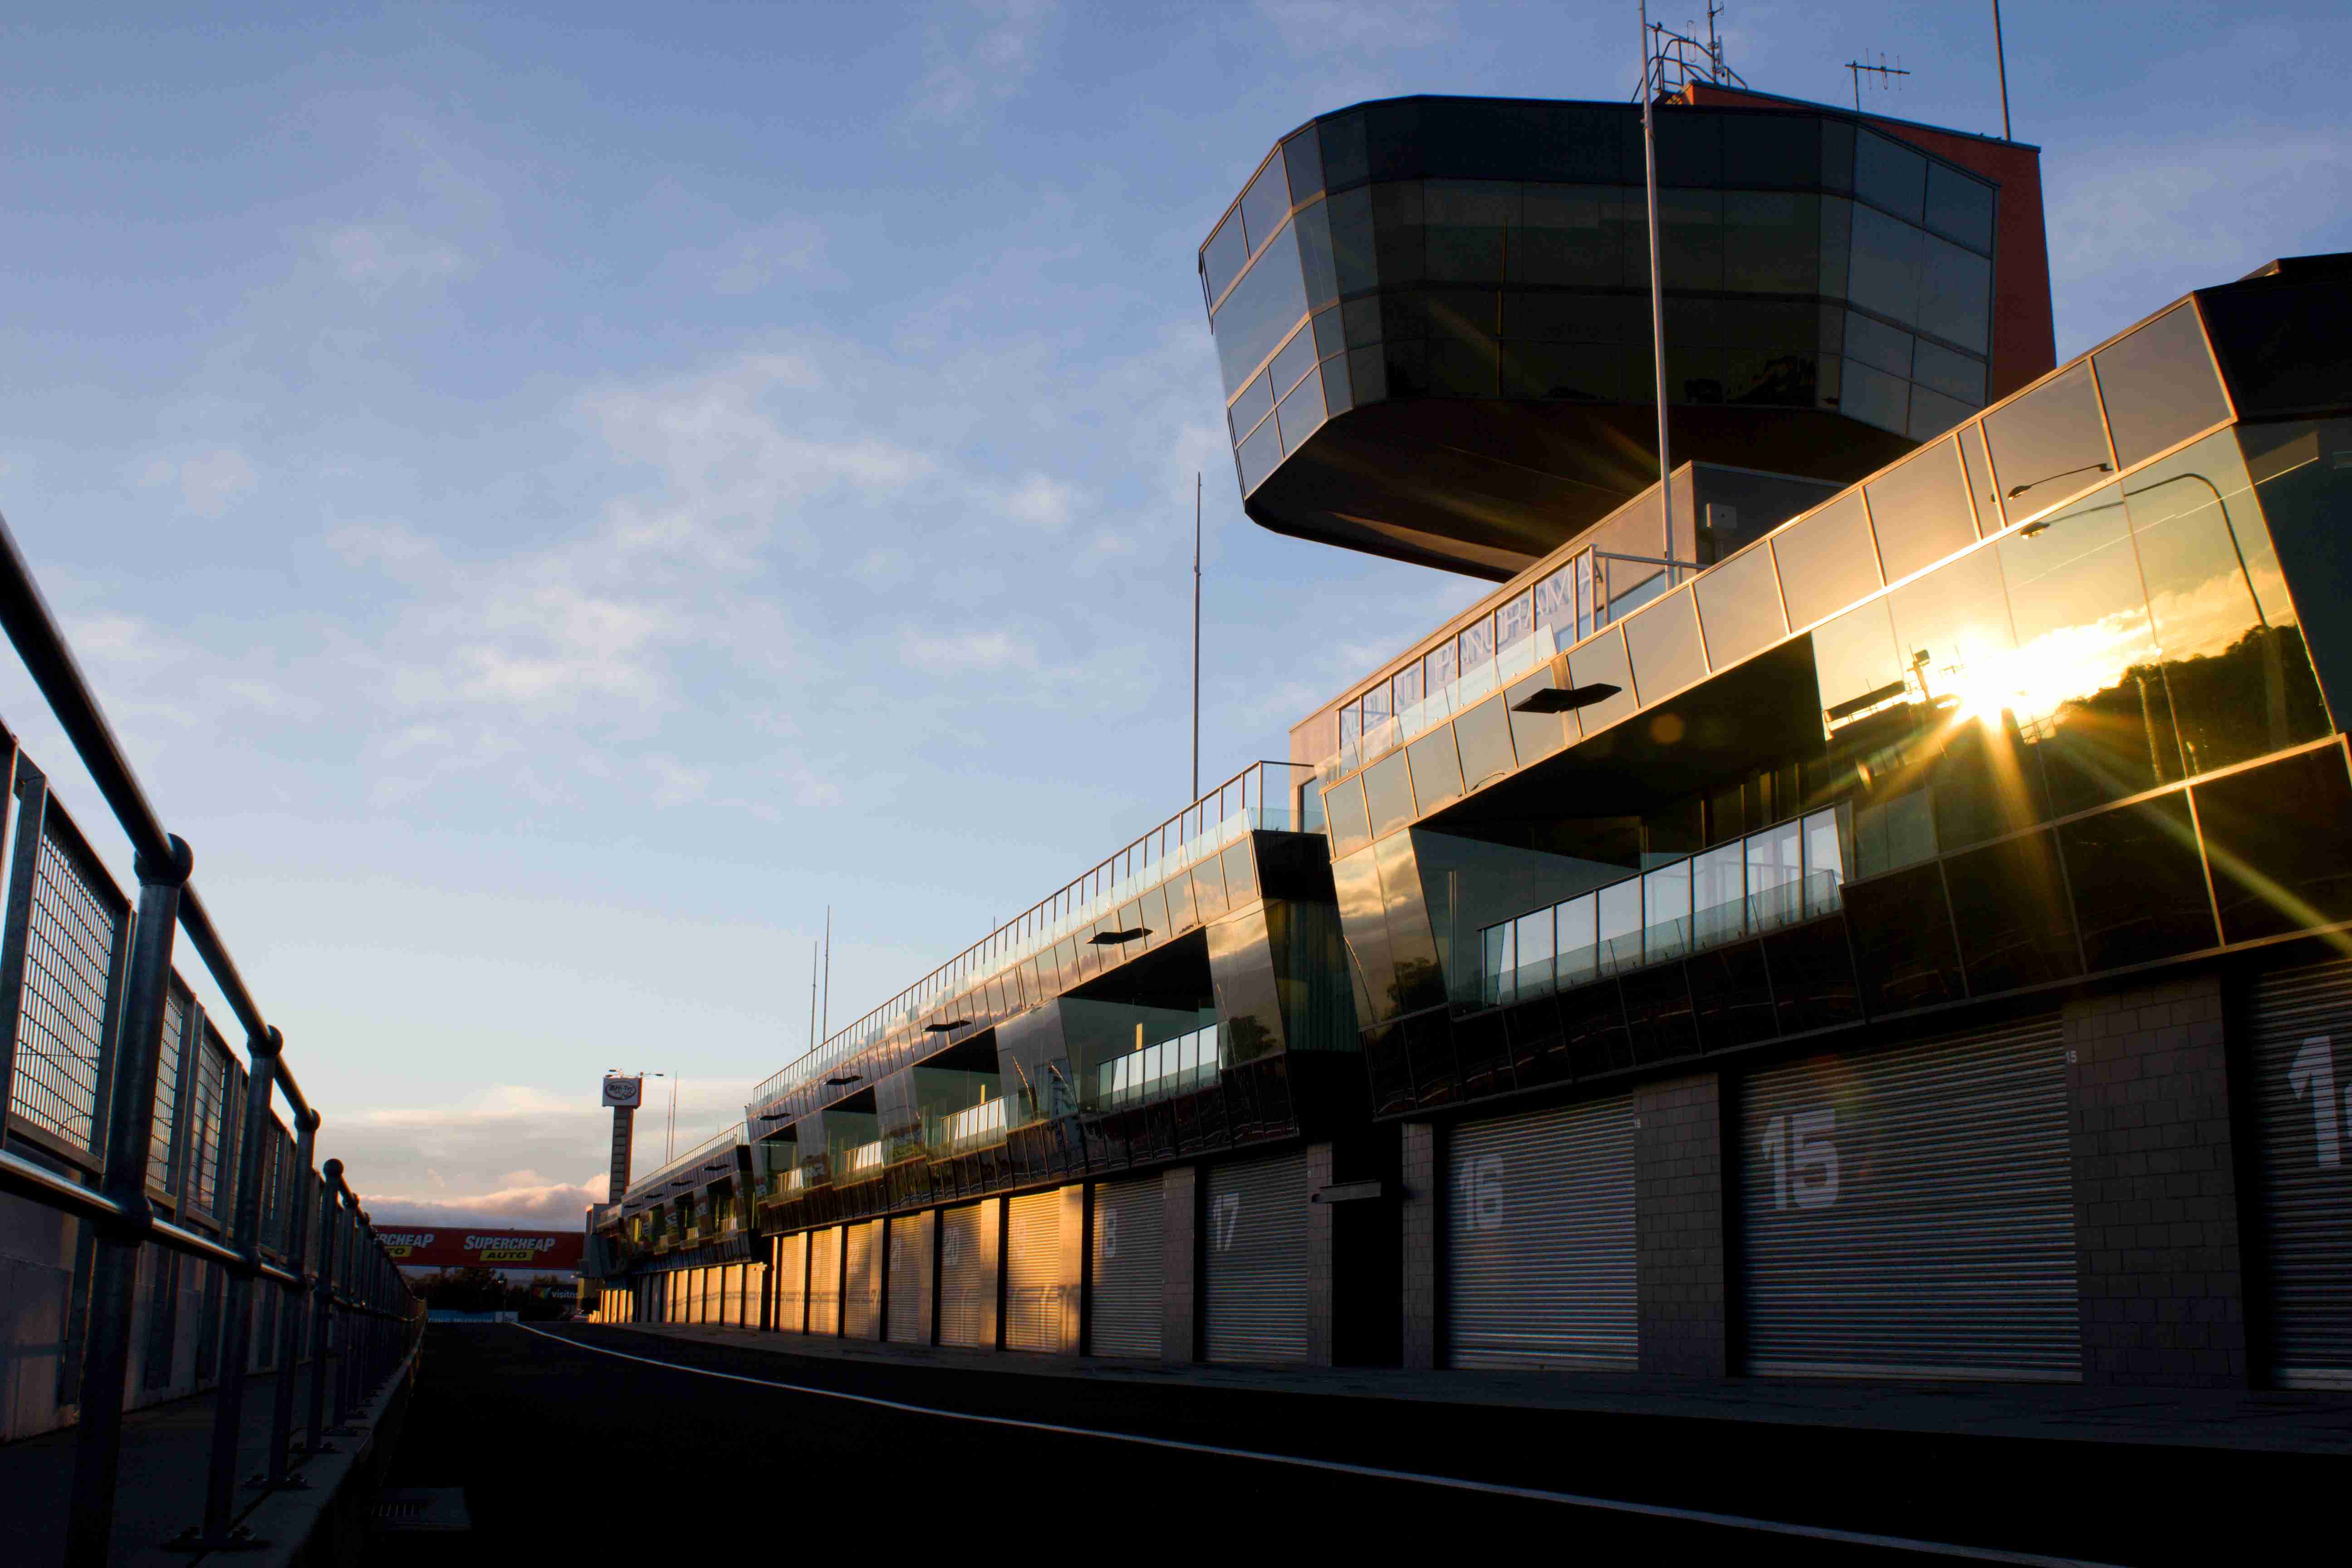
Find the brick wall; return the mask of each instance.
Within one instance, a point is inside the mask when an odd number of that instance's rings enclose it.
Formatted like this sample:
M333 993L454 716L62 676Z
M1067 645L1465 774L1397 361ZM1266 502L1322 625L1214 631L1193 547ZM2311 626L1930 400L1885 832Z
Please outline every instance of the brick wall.
M1438 1187L1436 1129L1430 1123L1408 1122L1402 1127L1401 1196L1402 1300L1402 1362L1407 1370L1430 1370L1436 1364L1438 1328L1438 1249L1436 1231Z
M1640 1360L1643 1372L1719 1377L1728 1371L1722 1111L1719 1078L1711 1073L1646 1085L1635 1091L1635 1211Z
M2084 1383L2242 1387L2248 1383L2244 1305L2221 987L2216 972L2080 999L2064 1007Z

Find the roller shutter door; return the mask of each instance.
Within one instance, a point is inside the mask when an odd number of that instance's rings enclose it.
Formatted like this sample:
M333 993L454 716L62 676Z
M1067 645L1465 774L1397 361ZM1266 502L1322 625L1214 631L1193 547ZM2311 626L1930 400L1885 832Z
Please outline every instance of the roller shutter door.
M1883 1051L1814 1058L1754 1075L1743 1094L1741 1185L1750 1370L1758 1373L2068 1380L2080 1376L2080 1336L2063 1047L2056 1015Z
M799 1233L781 1237L777 1244L777 1279L775 1327L782 1332L803 1332L805 1318L805 1278L807 1257L807 1233Z
M1462 1125L1447 1140L1446 1316L1450 1363L1457 1367L1633 1367L1638 1355L1633 1110L1630 1099L1622 1099Z
M767 1263L763 1260L745 1264L745 1283L744 1326L755 1330L761 1327L762 1320L762 1309L769 1268Z
M994 1349L997 1334L998 1203L992 1200L942 1211L940 1274L940 1344Z
M1093 1238L1091 1352L1097 1355L1158 1358L1163 1354L1164 1294L1164 1196L1161 1178L1156 1176L1096 1185Z
M930 1280L934 1214L927 1210L919 1215L896 1217L888 1221L887 1338L894 1342L921 1344L930 1342Z
M2256 984L2252 1056L2260 1147L2261 1222L2266 1263L2272 1377L2287 1387L2352 1388L2352 964L2337 963L2268 975Z
M1083 1215L1076 1203L1082 1189L1073 1188L1014 1196L1008 1199L1004 1344L1007 1349L1053 1352L1075 1352L1077 1338L1076 1303L1079 1285L1072 1267L1077 1254L1066 1247L1066 1237L1072 1239Z
M884 1260L880 1221L866 1221L845 1227L846 1257L843 1301L844 1337L873 1341L880 1337Z
M843 1227L832 1226L809 1233L809 1275L806 1291L808 1305L808 1332L814 1335L836 1336L839 1331Z
M1203 1223L1206 1226L1206 1343L1208 1361L1253 1363L1300 1360L1307 1355L1307 1184L1305 1154L1301 1153L1218 1166L1209 1171Z

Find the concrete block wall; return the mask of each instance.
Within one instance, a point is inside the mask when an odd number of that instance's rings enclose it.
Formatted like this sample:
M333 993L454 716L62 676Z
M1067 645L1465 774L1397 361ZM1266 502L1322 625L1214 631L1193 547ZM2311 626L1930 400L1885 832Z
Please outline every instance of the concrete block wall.
M1439 1189L1436 1127L1429 1123L1414 1122L1402 1126L1400 1184L1402 1363L1406 1370L1431 1370L1436 1363L1439 1327L1439 1248L1437 1232Z
M1644 1372L1719 1378L1727 1373L1729 1357L1722 1093L1719 1075L1706 1073L1645 1085L1633 1093L1636 1264L1640 1364Z
M2243 1388L2249 1379L2244 1293L2222 987L2217 971L2074 999L2063 1008L2084 1383Z

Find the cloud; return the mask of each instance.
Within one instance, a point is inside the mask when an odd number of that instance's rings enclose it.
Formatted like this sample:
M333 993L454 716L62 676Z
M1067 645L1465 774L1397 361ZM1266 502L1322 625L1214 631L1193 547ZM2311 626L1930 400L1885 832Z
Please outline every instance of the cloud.
M600 1182L593 1184L558 1183L505 1187L472 1197L453 1199L371 1198L365 1203L371 1219L380 1226L387 1223L412 1225L478 1225L514 1227L544 1225L551 1228L575 1229L581 1226L584 1210L605 1201L606 1187Z
M935 637L916 626L907 628L901 643L903 658L908 668L950 675L1001 671L1010 668L1034 670L1040 662L1034 646L1002 629L977 630L949 637Z
M1033 470L1024 476L998 503L1006 516L1026 525L1057 532L1068 523L1075 493L1071 486Z
M983 102L1000 100L1016 93L1037 66L1043 36L1058 12L1053 0L974 0L951 9L964 14L955 19L962 26L935 25L926 41L929 67L911 110L918 119L954 122L971 115Z
M803 219L781 218L744 232L719 247L677 252L668 263L688 277L698 279L714 294L737 298L757 293L784 277L813 278L828 275L824 266L825 233L818 224Z
M1285 47L1294 55L1354 55L1426 48L1449 39L1454 32L1454 6L1441 0L1258 0L1257 10L1273 26Z
M454 246L400 224L348 224L314 236L314 248L346 284L374 296L407 286L436 283L464 274L469 268L468 258Z
M158 456L148 460L140 478L146 488L177 488L183 509L205 518L218 518L257 487L257 475L247 457L236 447L222 446L179 457Z

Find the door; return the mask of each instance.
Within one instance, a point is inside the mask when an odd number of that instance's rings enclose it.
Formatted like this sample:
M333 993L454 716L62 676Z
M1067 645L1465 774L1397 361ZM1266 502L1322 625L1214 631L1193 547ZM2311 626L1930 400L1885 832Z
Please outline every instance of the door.
M1538 1367L1631 1368L1638 1357L1633 1110L1630 1097L1465 1124L1446 1138L1444 1218L1446 1342L1450 1364L1466 1368Z
M840 1328L841 1279L843 1227L834 1226L810 1232L807 1295L807 1331L813 1335L837 1336Z
M782 1237L776 1242L777 1276L775 1327L782 1332L803 1332L805 1326L805 1281L809 1236L804 1232Z
M1217 1166L1209 1170L1203 1223L1206 1227L1206 1344L1208 1361L1254 1363L1301 1360L1307 1355L1307 1181L1304 1152L1267 1159Z
M1075 1187L1008 1197L1004 1341L1006 1349L1074 1353L1077 1340L1076 1230L1082 1220L1082 1188Z
M881 1247L881 1222L869 1220L845 1227L846 1248L843 1300L844 1337L873 1341L880 1337L883 1272Z
M1162 1178L1155 1175L1137 1180L1098 1184L1095 1190L1092 1284L1091 1351L1097 1355L1157 1358L1163 1354L1164 1296L1164 1200Z
M930 1210L915 1215L893 1217L888 1223L887 1338L896 1343L928 1344L931 1338L931 1269L936 1214Z
M940 1279L940 1343L993 1349L997 1340L998 1199L986 1201L941 1211Z
M1751 1372L2069 1381L2080 1375L2080 1333L2063 1046L2054 1013L1993 1029L1878 1050L1819 1057L1756 1074L1747 1081L1740 1117L1744 1275Z
M2276 1384L2291 1387L2352 1389L2352 963L2336 963L2267 975L2256 983L2252 1011L2255 1115L2259 1149L2260 1222L2269 1314L2269 1371Z

